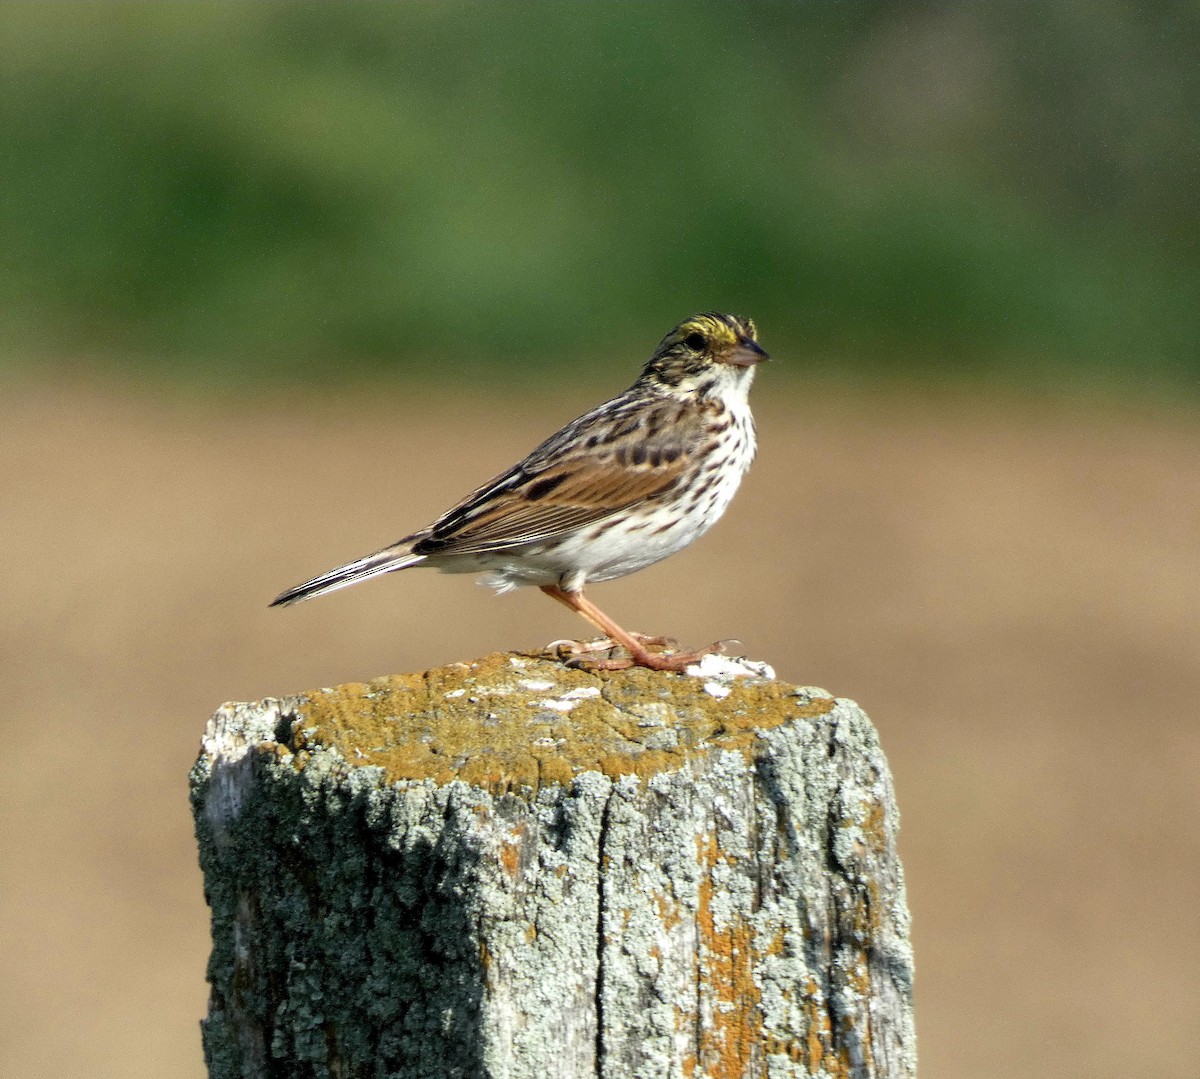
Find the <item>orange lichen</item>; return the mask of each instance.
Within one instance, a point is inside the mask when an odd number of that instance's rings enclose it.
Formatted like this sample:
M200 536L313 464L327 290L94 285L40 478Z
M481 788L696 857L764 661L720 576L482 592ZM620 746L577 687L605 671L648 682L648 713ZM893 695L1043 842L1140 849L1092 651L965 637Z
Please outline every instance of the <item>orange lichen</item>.
M662 928L664 932L669 933L681 920L681 913L680 904L675 900L661 893L656 893L651 897L658 911L658 923Z
M722 748L750 755L761 732L797 718L822 716L833 707L833 699L797 697L791 686L759 677L735 678L722 684L729 691L723 698L707 693L705 679L641 669L593 673L568 668L551 659L496 653L469 664L458 663L419 674L397 675L304 695L293 724L294 764L300 768L308 753L320 746L335 747L348 762L381 767L391 781L430 780L441 785L456 779L496 793L534 792L547 785L567 785L583 771L598 771L610 777L633 775L643 778L680 768L690 758Z
M805 1026L806 1030L804 1059L811 1074L816 1074L820 1070L826 1047L829 1043L831 1028L827 1011L820 1004L818 987L814 979L810 976L805 983L802 995L802 1008L805 1018Z
M512 841L503 844L500 849L500 865L510 878L517 878L521 863L520 834L513 833Z
M714 835L697 836L698 859L702 870L698 899L697 922L702 964L706 969L706 982L715 997L711 1022L700 1027L699 1057L706 1074L716 1079L746 1079L757 1063L759 1074L766 1075L766 1062L762 1054L763 1028L760 994L753 975L756 961L753 927L740 913L727 925L718 928L713 908L713 873L718 861L728 858L719 848Z

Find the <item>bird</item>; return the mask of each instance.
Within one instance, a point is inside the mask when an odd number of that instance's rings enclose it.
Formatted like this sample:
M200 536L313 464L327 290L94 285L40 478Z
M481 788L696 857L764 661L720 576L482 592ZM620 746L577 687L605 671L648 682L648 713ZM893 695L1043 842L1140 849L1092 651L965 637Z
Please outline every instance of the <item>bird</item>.
M647 636L625 630L585 596L585 586L629 575L676 553L707 531L724 513L755 456L757 434L747 398L758 364L770 358L760 345L753 320L709 311L687 318L666 334L631 387L564 426L511 468L474 490L431 524L378 551L287 590L273 600L271 606L287 606L388 573L421 565L449 573L481 573L481 582L501 592L532 585L583 617L605 636L594 645L566 641L573 666L616 671L637 666L663 671L682 671L707 654L724 650L725 641L697 650L682 650L672 638Z

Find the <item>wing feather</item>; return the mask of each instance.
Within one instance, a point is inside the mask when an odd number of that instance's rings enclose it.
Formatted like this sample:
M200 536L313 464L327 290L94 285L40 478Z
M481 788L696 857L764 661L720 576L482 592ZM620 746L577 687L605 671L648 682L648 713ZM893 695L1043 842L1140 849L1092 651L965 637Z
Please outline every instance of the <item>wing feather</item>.
M431 526L413 551L420 554L467 554L488 552L549 539L608 519L640 503L663 496L679 482L694 461L680 444L677 430L653 446L640 437L637 442L648 449L634 461L625 439L619 439L602 452L577 452L551 461L548 454L533 456L470 495Z

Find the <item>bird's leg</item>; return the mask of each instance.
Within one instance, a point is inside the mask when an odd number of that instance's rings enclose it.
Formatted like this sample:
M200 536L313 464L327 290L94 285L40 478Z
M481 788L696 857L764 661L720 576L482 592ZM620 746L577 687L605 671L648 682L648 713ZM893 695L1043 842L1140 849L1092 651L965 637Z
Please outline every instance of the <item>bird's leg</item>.
M623 646L629 653L630 659L606 659L582 660L590 669L611 670L623 669L636 665L658 670L681 671L707 654L721 651L723 646L719 642L699 651L675 653L667 655L649 652L646 643L657 643L661 640L628 633L585 597L582 591L572 592L553 585L540 587L544 593L578 613L613 641Z

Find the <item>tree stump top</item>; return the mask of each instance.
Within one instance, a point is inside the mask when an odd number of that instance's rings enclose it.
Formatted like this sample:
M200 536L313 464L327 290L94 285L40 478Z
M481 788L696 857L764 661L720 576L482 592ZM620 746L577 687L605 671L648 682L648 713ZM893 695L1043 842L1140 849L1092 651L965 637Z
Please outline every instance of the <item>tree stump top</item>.
M836 702L822 690L794 687L778 681L767 664L711 655L684 674L668 674L636 668L617 672L591 672L566 668L560 661L530 654L494 653L469 663L458 662L416 674L396 675L311 692L288 700L284 709L294 720L278 751L292 754L296 768L306 767L313 754L328 748L357 767L380 767L390 782L429 780L439 785L458 780L494 793L536 793L546 785L568 785L583 772L598 772L612 779L629 774L643 779L679 769L688 759L717 750L738 751L748 759L761 732L799 718L814 718L827 714Z
M887 764L870 721L853 702L778 682L766 665L711 655L683 674L638 670L590 674L543 656L501 653L432 670L218 709L207 727L190 786L214 934L204 1052L213 1079L398 1075L435 1079L910 1079L915 1073L909 922L896 843L898 818Z

